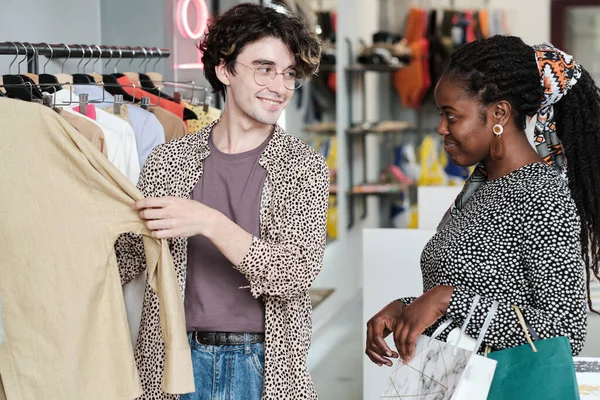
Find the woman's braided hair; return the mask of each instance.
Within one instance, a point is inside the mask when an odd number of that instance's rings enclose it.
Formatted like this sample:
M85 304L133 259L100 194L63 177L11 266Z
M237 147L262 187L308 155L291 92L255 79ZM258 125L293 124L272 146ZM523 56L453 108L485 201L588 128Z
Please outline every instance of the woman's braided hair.
M593 310L590 293L590 281L592 274L599 280L600 241L600 95L593 79L584 68L581 77L562 99L554 105L557 133L563 145L568 167L567 172L569 188L578 210L581 221L581 236L582 254L586 267L586 276L589 308ZM502 100L509 101L516 115L515 121L519 128L525 129L526 117L535 115L540 106L543 95L542 87L534 50L519 38L510 36L495 36L489 39L476 41L453 52L447 73L465 83L466 94L479 98L483 106ZM481 116L485 120L485 112Z

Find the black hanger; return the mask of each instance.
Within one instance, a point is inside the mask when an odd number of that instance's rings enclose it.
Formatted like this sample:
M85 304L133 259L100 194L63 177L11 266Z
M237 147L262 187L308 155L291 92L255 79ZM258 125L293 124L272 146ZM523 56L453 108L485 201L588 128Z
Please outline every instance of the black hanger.
M150 77L144 73L139 72L139 79L142 89L149 93L166 100L180 104L180 101L178 101L173 97L169 95L164 93L159 89L155 86ZM183 120L189 120L193 119L197 120L199 118L194 111L189 109L184 106ZM143 46L141 49L144 53L145 57L139 68L141 70L143 64L147 57L147 51ZM154 51L150 48L150 56L152 57ZM160 57L161 54L160 49L158 52Z
M13 98L17 98L22 100L31 102L35 99L41 100L43 96L42 94L33 81L28 76L7 74L3 76L3 84L4 82L7 97Z
M91 56L89 61L83 66L83 73L77 73L72 75L74 84L94 84L96 83L93 77L85 73L85 69L86 65L90 62L93 56L93 51L90 46L89 48ZM77 71L79 71L79 66L83 61L86 57L85 48L83 45L77 45L81 48L83 55L80 61L77 66Z
M171 96L160 91L154 84L149 76L143 73L139 73L140 82L143 89L149 93L153 94L162 98L175 102L176 100Z
M31 101L35 99L42 99L42 95L35 85L36 85L29 77L22 75L14 75L10 73L3 75L3 83L5 87L7 97L20 99L26 101ZM13 64L19 56L19 47L14 43L12 43L16 50L16 54L9 67L9 72ZM19 62L19 73L20 71L20 64L26 60L27 56L27 48L21 43L20 43L25 50L25 58Z
M43 73L39 75L39 81L41 90L48 93L54 93L60 91L62 87L59 82L55 75Z
M112 95L122 95L124 101L133 102L139 101L125 91L117 80L119 78L125 75L118 73L113 74L103 74L102 77L103 77L104 89L105 90ZM105 64L104 69L107 69L109 64L113 58L113 49L110 47L107 48L110 53L110 57L109 61ZM119 58L117 62L114 67L115 72L117 66L121 60L122 56L122 50L117 47L119 54Z
M50 55L43 68L43 73L38 75L40 86L42 91L49 93L54 93L60 91L62 88L62 86L55 75L50 74L46 73L46 67L49 62L53 59L53 47L46 43L42 43L47 45L50 51ZM65 45L69 52L69 55L63 64L61 71L64 71L64 64L69 57L71 52L69 47Z
M77 73L72 75L74 84L94 84L96 83L94 79L90 75Z
M102 75L104 84L104 89L108 92L113 95L118 95L116 94L123 95L123 100L130 102L135 102L139 101L125 91L121 86L122 85L116 80L124 75L123 74L106 74Z

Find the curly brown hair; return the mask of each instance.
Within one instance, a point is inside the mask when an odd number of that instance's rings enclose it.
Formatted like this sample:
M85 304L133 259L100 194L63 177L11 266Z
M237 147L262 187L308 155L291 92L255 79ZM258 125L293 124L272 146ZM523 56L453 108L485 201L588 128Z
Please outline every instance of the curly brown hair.
M224 92L224 86L217 77L215 67L224 61L230 74L235 74L235 61L240 53L247 45L268 37L280 39L289 49L295 60L295 68L299 77L308 77L317 72L321 53L321 44L317 36L309 32L301 18L290 13L281 13L272 8L249 3L243 3L233 7L221 15L211 21L206 35L198 47L203 53L202 59L204 66L204 73L215 93Z

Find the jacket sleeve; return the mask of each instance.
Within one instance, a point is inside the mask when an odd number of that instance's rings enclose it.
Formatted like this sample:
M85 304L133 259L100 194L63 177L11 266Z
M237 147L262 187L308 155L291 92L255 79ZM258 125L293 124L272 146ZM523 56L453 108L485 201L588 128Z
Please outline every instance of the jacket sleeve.
M273 218L279 231L279 241L271 242L255 237L247 254L237 268L249 280L253 296L267 295L289 299L307 291L322 268L325 245L329 190L329 171L324 159L316 153L306 159L305 167L297 183L297 188L284 206L281 215L274 215Z
M138 234L126 233L120 235L115 244L115 249L122 285L129 283L143 270L147 268L145 252L142 236ZM159 146L153 149L146 161L140 175L137 186L144 197L153 197L157 195L155 184L164 175L163 168L157 168L160 164Z
M573 354L577 355L582 349L586 335L587 313L584 272L580 243L580 226L574 204L571 208L564 205L568 201L546 202L529 212L523 220L524 243L522 255L528 283L527 291L529 300L527 304L517 304L527 321L536 332L541 339L565 335L570 341ZM484 343L496 350L518 346L526 342L523 330L510 302L501 302L491 325L485 336ZM472 303L475 293L465 287L456 287L446 314L462 325ZM493 299L482 297L466 332L474 338L478 335ZM548 224L550 214L554 216L553 221L561 221L561 224Z

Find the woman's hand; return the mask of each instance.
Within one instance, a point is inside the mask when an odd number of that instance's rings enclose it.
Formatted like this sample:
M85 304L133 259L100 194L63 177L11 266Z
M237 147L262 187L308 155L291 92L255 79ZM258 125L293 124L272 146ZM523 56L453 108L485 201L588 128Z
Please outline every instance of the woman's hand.
M427 328L431 326L441 317L446 313L454 287L450 286L437 286L419 297L409 305L405 307L394 329L394 338L395 344L401 359L407 364L413 358L417 339Z
M390 333L395 331L397 324L401 317L405 307L403 303L399 301L393 301L386 306L368 321L367 326L367 330L366 355L370 358L372 362L380 366L384 364L391 367L393 364L389 357L398 358L398 353L392 351L384 340Z

